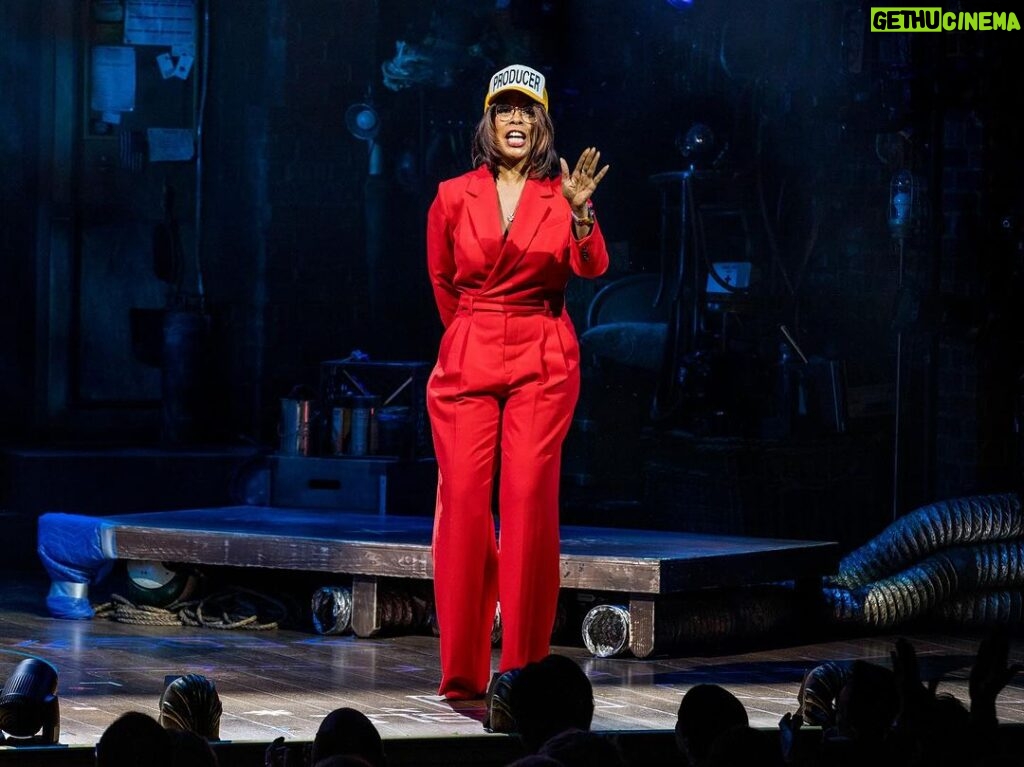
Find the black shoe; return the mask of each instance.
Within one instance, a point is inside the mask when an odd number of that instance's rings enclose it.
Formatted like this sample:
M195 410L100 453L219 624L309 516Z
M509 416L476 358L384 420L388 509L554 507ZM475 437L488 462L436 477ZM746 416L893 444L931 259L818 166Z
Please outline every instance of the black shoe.
M506 672L493 674L486 695L488 713L483 726L488 732L507 733L515 733L517 729L510 707L510 692L512 684L519 673L520 669L512 669Z

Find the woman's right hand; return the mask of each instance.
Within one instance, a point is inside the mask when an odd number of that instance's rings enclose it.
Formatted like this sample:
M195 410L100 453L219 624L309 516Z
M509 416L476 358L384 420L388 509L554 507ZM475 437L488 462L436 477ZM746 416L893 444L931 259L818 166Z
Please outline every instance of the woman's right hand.
M571 206L574 213L579 217L585 217L587 204L595 190L610 168L607 164L598 171L596 170L600 159L600 153L595 147L588 147L581 154L572 173L569 172L568 165L564 158L560 158L562 193Z

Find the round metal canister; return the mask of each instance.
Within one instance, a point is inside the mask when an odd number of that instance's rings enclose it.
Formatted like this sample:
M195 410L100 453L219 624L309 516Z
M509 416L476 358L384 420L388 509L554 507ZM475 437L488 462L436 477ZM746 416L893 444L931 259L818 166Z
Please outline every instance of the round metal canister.
M364 456L374 452L376 439L376 410L379 405L379 397L371 395L356 395L351 397L351 424L348 455L357 456Z
M310 434L312 411L312 401L304 399L281 398L280 430L280 452L285 455L297 455L306 456L310 454Z

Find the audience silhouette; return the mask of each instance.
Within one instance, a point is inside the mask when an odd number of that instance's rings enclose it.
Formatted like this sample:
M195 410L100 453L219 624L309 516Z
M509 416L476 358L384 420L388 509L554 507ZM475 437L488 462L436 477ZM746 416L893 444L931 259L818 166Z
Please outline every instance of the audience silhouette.
M352 754L343 754L341 755L334 755L326 757L314 763L312 767L373 767L373 764L365 759Z
M572 728L558 733L543 743L537 755L549 756L564 767L626 767L625 762L614 741L603 735L587 730Z
M565 767L562 763L552 757L542 754L530 754L509 763L506 767Z
M95 751L95 767L172 767L173 739L169 731L162 727L155 718L140 712L127 712L119 717L105 729L98 742Z
M969 675L969 705L949 693L938 693L939 678L922 681L916 651L906 638L897 639L890 654L892 669L861 661L854 663L849 678L836 697L835 722L823 728L816 744L798 736L803 723L798 714L786 714L779 722L783 758L787 764L823 767L869 764L873 767L994 767L1005 764L1021 764L1021 754L1011 755L1003 751L995 708L996 697L1022 667L1008 664L1009 642L1006 626L997 626L980 644Z
M716 736L734 726L747 726L749 717L743 705L736 696L717 684L702 683L690 688L683 696L678 709L675 730L676 744L686 763L693 767L704 764Z
M376 727L366 715L352 708L344 707L331 711L322 721L314 738L310 755L310 764L317 765L326 758L334 756L352 756L360 758L374 767L386 767L387 763L380 735Z
M543 744L555 735L570 729L589 731L594 711L593 689L590 681L580 665L569 657L552 653L538 661L525 665L511 683L509 694L509 706L519 736L528 754L537 753Z
M708 767L737 767L747 765L759 767L783 767L784 763L776 734L744 725L737 725L728 728L717 735L711 744L704 765Z
M171 762L174 767L217 767L219 762L215 752L206 738L192 731L167 728L172 740L172 758Z
M804 730L800 713L788 713L780 719L777 731L753 728L742 702L722 685L703 683L690 687L680 699L674 732L678 755L664 754L664 765L681 758L685 767L730 767L741 765L807 767L1005 767L1023 764L1022 754L1009 750L996 714L996 699L1023 666L1009 663L1009 630L1001 625L980 642L968 676L968 703L937 689L941 679L922 679L915 647L905 638L897 638L890 654L891 668L858 659L822 699L835 698L827 721L819 729ZM569 657L552 653L509 676L508 707L525 754L507 767L639 767L644 762L619 749L617 736L591 731L595 703L592 685L581 665ZM117 718L104 732L95 749L96 767L218 767L217 754L201 731L179 726L193 721L185 703L189 698L178 685L169 728L145 713L129 712ZM311 746L267 751L267 764L319 767L388 767L382 739L374 723L361 711L346 707L333 710L323 718ZM203 723L214 725L213 709L204 708Z

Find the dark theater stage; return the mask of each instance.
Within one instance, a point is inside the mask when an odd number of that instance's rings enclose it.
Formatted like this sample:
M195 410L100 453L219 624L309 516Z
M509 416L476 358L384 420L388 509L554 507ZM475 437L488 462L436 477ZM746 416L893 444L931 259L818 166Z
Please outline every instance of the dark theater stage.
M11 661L30 656L45 658L59 669L63 745L90 746L117 714L131 710L155 712L166 677L200 672L215 682L224 705L220 750L245 765L270 741L281 736L298 747L311 739L322 717L335 707L352 706L367 714L380 730L398 764L446 763L505 764L518 752L516 740L483 731L484 701L449 704L435 695L438 676L437 641L429 625L430 518L414 515L370 514L333 509L227 506L99 516L45 512L40 518L41 541L74 539L60 556L86 574L98 572L98 561L75 562L82 541L94 540L111 570L86 589L98 616L85 620L60 620L46 614L47 581L36 572L5 581L0 641ZM822 576L836 572L836 543L565 525L562 530L562 584L568 615L551 649L577 659L595 687L595 729L619 735L631 748L672 754L670 733L682 693L699 682L720 683L741 698L755 727L773 730L783 714L798 710L801 684L807 672L827 662L848 663L858 658L887 666L896 637L908 635L920 654L923 677L942 677L942 690L964 698L970 665L982 633L963 630L952 634L914 624L907 633L830 625L815 615ZM130 609L115 619L116 598L133 593L123 566L132 561L160 561L197 577L198 588L213 596L233 590L299 604L324 584L335 584L351 593L350 624L340 636L313 630L307 604L278 627L219 629L211 625L173 625ZM598 602L620 605L629 611L629 647L604 658L582 645L580 615ZM734 611L738 592L764 584L789 584L783 600L763 603L756 609L791 611L786 620L761 619L743 629L743 611ZM1016 680L999 697L999 717L1005 724L1024 723L1024 680ZM396 621L387 603L405 604L406 616ZM671 642L681 620L697 627ZM1013 656L1024 656L1024 646L1015 642ZM646 764L672 764L651 755ZM55 550L42 542L41 551L52 557Z
M368 638L318 635L306 629L232 630L192 627L130 625L100 617L85 621L57 620L47 615L43 604L47 587L46 579L31 574L4 578L0 599L0 652L9 666L29 655L44 658L58 667L62 743L70 753L50 755L68 762L28 761L28 753L13 764L90 764L91 748L107 725L123 712L137 709L156 715L166 676L199 672L214 681L223 704L220 747L239 760L230 764L262 764L262 747L279 736L297 744L310 741L322 717L335 707L352 706L366 713L378 727L396 765L448 764L473 752L468 764L503 765L518 753L512 737L483 732L483 702L449 705L437 697L437 641L433 636L413 635ZM825 661L849 661L859 658L886 665L897 634L878 632L868 635L798 640L782 645L762 639L731 647L705 648L698 653L640 659L630 657L596 658L578 644L554 645L553 650L578 660L593 684L596 704L594 729L632 734L635 748L659 748L672 755L670 735L682 693L697 683L719 683L741 699L755 727L773 729L784 712L795 712L803 674ZM942 675L941 690L965 698L970 661L977 649L977 638L969 632L953 634L906 633L920 653L923 676ZM1006 724L1024 723L1024 681L1018 678L999 696L998 716ZM675 764L677 757L670 756L644 764ZM1016 644L1011 660L1024 658L1024 648ZM14 757L0 746L0 761Z
M0 687L0 763L89 765L96 739L124 711L156 712L168 676L205 674L223 697L221 767L260 765L267 742L308 743L326 713L346 705L365 712L382 732L394 765L507 764L518 753L515 738L483 731L484 701L449 705L436 695L440 672L431 544L439 455L458 497L495 486L495 500L561 515L560 590L551 648L580 662L596 692L595 730L629 734L638 755L628 767L675 762L671 733L681 696L699 682L719 683L740 697L755 727L771 730L797 706L806 673L863 659L887 666L897 637L911 637L926 675L963 701L978 641L998 627L1010 635L1010 662L1024 662L1024 131L1013 96L1024 64L1020 10L1004 0L960 0L947 29L893 30L862 0L448 0L442 4L405 0L0 0L0 509L0 682L23 658L49 661L59 672L60 747L47 753L3 745L5 704ZM500 418L494 434L468 440L465 415L445 419L439 381L459 379L452 411L480 398ZM999 721L1024 730L1024 677L1016 676L997 699ZM518 396L550 386L564 393L559 417L539 405L517 421ZM529 75L544 93L487 92L505 66ZM472 175L466 199L449 205L445 181ZM508 641L520 624L505 571ZM512 518L505 514L506 561L515 562ZM503 627L499 601L491 636L496 663ZM525 378L512 370L518 354L537 357ZM494 321L494 338L459 332Z

